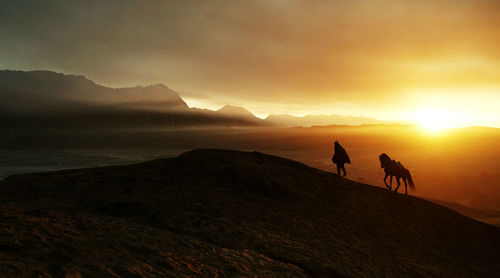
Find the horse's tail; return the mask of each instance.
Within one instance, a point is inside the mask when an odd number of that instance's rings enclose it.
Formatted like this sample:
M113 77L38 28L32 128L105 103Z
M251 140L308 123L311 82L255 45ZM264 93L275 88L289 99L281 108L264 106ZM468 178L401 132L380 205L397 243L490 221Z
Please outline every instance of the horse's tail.
M413 191L417 190L415 188L415 185L412 179L410 172L407 170L406 169L407 175L407 179L411 190L412 189Z

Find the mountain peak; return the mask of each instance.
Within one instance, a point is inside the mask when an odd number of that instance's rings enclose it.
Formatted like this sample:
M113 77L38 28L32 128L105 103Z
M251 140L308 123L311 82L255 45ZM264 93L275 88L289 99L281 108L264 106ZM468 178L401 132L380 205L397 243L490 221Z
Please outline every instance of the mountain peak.
M161 83L156 83L158 84L146 85L138 85L133 88L142 89L146 89L163 90L170 90L171 92L171 89L167 86Z
M235 115L236 116L255 117L255 115L243 107L238 106L226 105L216 111L220 113Z

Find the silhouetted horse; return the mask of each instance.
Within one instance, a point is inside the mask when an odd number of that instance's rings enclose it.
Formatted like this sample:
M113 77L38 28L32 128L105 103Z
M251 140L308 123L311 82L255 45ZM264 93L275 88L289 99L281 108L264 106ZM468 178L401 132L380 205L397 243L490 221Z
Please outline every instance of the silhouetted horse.
M393 191L397 192L401 184L399 179L402 178L404 182L405 186L405 193L407 196L407 180L411 189L415 191L415 186L409 171L404 167L401 163L391 159L386 153L382 153L379 157L381 164L381 168L384 168L385 175L384 182L388 189L392 191L392 180L393 176L396 177L397 183L397 188ZM390 177L390 185L387 185L386 180L389 175Z

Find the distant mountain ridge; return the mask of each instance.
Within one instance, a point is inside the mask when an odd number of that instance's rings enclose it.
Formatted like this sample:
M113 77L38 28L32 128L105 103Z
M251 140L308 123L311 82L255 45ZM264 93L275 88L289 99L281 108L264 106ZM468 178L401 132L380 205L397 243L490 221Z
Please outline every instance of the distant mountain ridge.
M38 105L50 105L56 102L81 102L93 104L146 104L157 107L162 105L168 109L188 109L187 105L177 93L163 84L159 84L145 87L141 86L126 88L111 88L99 85L83 76L62 74L49 71L17 71L5 70L0 72L0 97L4 103L13 102L18 101L20 108L27 99L35 99L39 101Z
M257 117L252 113L248 110L243 107L238 106L226 105L216 111L219 115L222 115L228 117L232 117L254 123L257 125L269 125L269 123Z
M372 118L366 117L350 116L334 115L336 114L328 115L308 115L300 117L296 116L286 115L288 114L276 115L273 114L268 116L265 120L271 123L277 125L289 127L300 126L306 127L315 126L323 126L335 124L338 125L352 125L375 124L382 124L387 122L380 120Z
M124 88L111 88L99 85L83 76L62 74L49 71L23 71L1 70L0 75L0 115L4 121L0 122L0 127L44 128L49 127L61 128L66 127L74 128L84 127L88 128L97 127L177 127L200 126L259 126L267 124L249 112L243 117L229 113L225 109L220 112L204 109L190 108L178 93L162 84Z
M255 117L251 112L244 108L239 106L226 105L216 111L223 114L225 114L236 115L244 117Z
M0 127L33 126L46 127L81 126L92 127L99 126L140 127L159 126L172 127L201 126L271 126L290 127L294 126L379 124L385 122L372 118L335 115L325 116L314 116L296 117L288 115L270 115L264 120L257 117L245 108L239 106L227 105L216 111L206 109L190 108L178 93L163 84L122 88L111 88L100 85L81 75L70 75L48 71L32 71L0 70L0 115L4 120Z
M132 104L136 103L138 104L145 103L143 104L154 102L154 106L160 107L164 107L170 109L179 109L184 110L189 108L185 101L180 97L178 93L172 90L165 85L161 84L155 84L157 85L145 86L140 86L125 88L120 88L114 89L114 100L118 103L127 103Z

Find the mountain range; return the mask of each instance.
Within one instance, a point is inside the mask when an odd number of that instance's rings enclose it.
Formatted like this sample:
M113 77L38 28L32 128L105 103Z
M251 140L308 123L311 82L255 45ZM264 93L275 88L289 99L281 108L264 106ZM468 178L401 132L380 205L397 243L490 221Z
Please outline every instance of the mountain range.
M282 126L286 127L341 124L342 125L378 124L385 122L379 120L363 117L342 116L338 115L296 117L288 115L270 115L264 120L259 118L243 107L227 105L216 111L207 109L190 108L177 92L162 84L124 88L111 88L99 85L83 76L69 75L48 71L23 71L1 70L0 75L0 115L4 120L0 123L0 127L35 127L39 128L48 127L177 127L200 126L232 126L236 127L253 126Z

